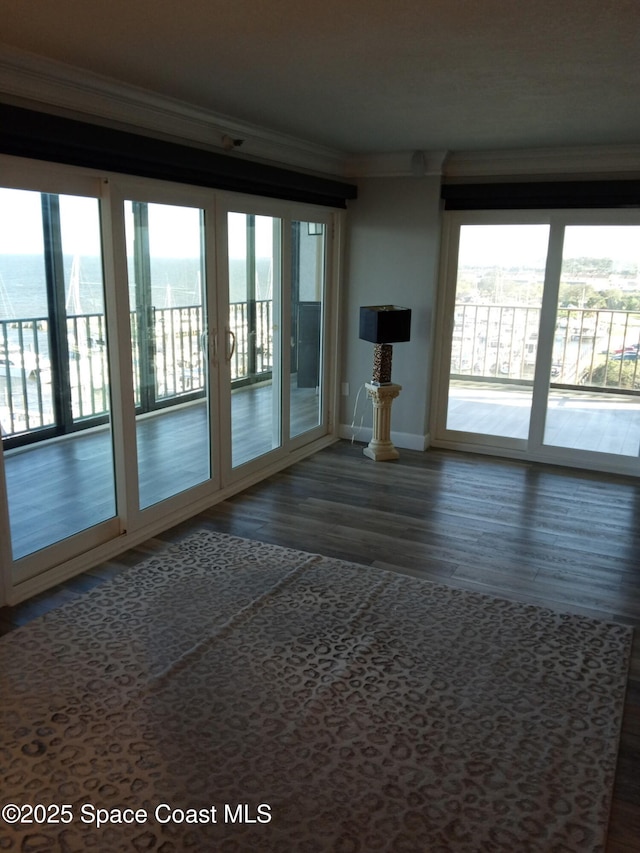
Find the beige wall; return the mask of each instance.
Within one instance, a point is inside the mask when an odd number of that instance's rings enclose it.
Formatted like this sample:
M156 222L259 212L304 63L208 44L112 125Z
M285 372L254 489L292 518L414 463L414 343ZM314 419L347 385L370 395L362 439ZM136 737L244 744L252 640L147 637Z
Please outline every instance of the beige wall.
M342 300L342 368L341 383L349 383L349 397L341 396L340 422L342 435L349 438L358 388L371 379L373 344L358 339L360 305L395 303L412 309L411 341L394 346L393 381L403 386L403 391L393 404L392 437L395 445L423 449L428 427L433 338L440 228L440 177L403 178L368 178L360 181L358 199L349 203L347 218L347 242ZM371 406L363 389L360 397L356 420L365 412L363 424L370 431L372 423ZM369 441L370 435L364 429L358 439Z

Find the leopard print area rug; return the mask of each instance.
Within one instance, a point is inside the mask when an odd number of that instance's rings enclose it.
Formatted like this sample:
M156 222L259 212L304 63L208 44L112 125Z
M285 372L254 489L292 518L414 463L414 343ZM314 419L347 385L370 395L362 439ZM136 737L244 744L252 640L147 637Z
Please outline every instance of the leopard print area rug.
M203 530L79 599L9 634L0 641L0 804L0 851L98 851L334 853L452 853L543 853L604 851L632 632L625 627L463 591L381 570Z

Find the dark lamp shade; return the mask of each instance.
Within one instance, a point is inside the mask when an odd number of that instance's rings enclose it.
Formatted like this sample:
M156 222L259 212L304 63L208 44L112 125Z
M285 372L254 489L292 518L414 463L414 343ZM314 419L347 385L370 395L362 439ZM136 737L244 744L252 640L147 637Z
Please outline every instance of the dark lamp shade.
M389 344L410 341L411 309L401 307L393 305L380 305L378 306L365 306L360 308L360 321L359 338L378 344Z

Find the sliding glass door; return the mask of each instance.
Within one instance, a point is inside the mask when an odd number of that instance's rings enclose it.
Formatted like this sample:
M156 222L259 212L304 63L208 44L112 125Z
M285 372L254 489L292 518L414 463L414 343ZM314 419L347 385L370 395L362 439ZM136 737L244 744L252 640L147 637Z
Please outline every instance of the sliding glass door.
M629 473L639 473L640 433L640 223L634 214L591 213L505 214L450 214L445 235L449 249L445 256L439 327L450 332L442 341L433 433L434 443Z
M116 511L107 320L105 308L99 202L98 198L5 188L0 190L0 413L13 559L20 560L59 543L66 543L67 554L84 547L71 539L90 530L83 543L101 541L113 535Z
M136 435L139 506L144 509L207 481L211 476L211 429L209 419L209 387L206 332L208 323L205 296L204 212L200 208L171 204L126 200L124 206L127 243L127 264L134 394L136 411Z
M279 217L233 212L228 212L228 320L224 332L224 354L229 370L229 390L231 397L231 464L234 469L279 447L282 443L281 411L282 397L281 317L282 313L282 222Z
M2 440L0 471L0 582L18 600L104 559L209 506L224 489L228 494L331 440L330 403L335 394L333 374L325 368L328 354L336 349L336 310L331 310L329 281L333 212L321 208L123 176L103 176L60 167L51 176L48 164L16 163L12 186L0 187L0 421Z
M328 394L325 363L328 328L326 320L327 271L326 266L328 220L316 222L302 216L272 215L267 204L257 202L241 210L231 204L219 213L220 233L225 236L221 255L226 261L219 277L227 286L221 290L220 315L227 319L218 333L220 359L225 375L222 386L228 388L228 398L220 400L229 426L230 455L227 461L227 479L233 481L283 455L328 431Z
M453 318L446 417L446 430L524 440L528 437L533 391L533 386L549 230L548 225L510 224L506 225L464 225L460 226Z
M327 227L322 223L294 220L291 224L291 307L290 400L289 421L291 438L305 435L321 426L323 422L326 396L324 353L324 340L326 328L326 269Z
M567 225L564 229L562 260L552 352L552 378L547 398L543 444L569 450L586 451L638 458L640 451L640 253L640 225Z

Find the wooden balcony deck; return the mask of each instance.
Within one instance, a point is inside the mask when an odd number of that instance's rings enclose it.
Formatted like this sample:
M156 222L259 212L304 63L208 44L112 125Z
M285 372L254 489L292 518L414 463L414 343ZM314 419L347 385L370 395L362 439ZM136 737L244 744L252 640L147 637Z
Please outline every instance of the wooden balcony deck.
M547 414L545 437L545 444L571 449L590 451L636 457L640 456L640 397L622 394L559 389L552 389ZM475 433L526 439L528 435L532 390L531 386L493 382L471 382L463 380L453 380L450 387L447 428Z
M101 427L5 452L5 471L9 496L13 557L19 558L114 516L115 508L113 465L109 427ZM209 458L204 450L208 445L208 421L205 400L169 408L138 419L137 429L141 505L145 507L204 481L209 477ZM232 395L233 429L233 459L236 466L270 451L272 447L270 384L237 389ZM297 434L311 428L317 423L318 399L315 389L292 388L292 431ZM218 436L214 433L211 440L215 443Z

